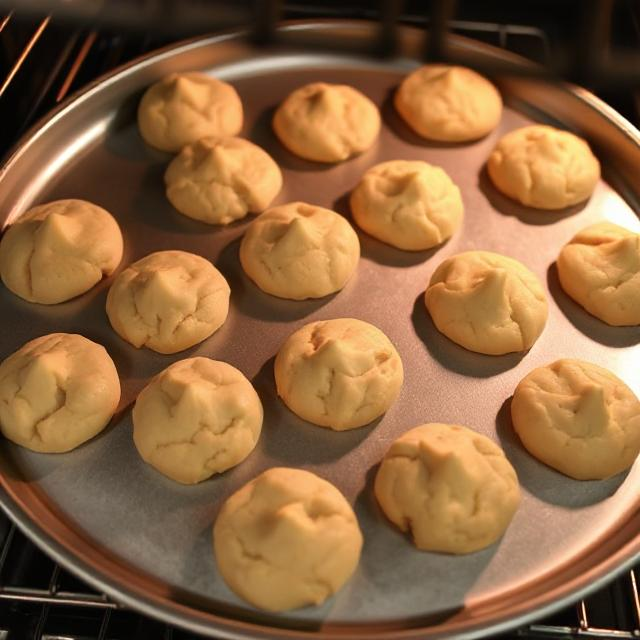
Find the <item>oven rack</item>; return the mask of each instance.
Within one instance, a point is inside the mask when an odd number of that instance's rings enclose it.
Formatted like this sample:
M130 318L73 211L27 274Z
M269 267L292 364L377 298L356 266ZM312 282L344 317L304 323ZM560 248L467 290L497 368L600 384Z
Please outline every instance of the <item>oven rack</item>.
M137 56L176 39L175 31L171 38L152 15L159 5L166 6L172 3L153 0L140 3L146 29L142 34L133 21L114 14L88 19L81 13L50 12L54 3L47 0L24 0L17 9L0 0L0 108L4 114L0 137L0 155L5 155L20 135L42 115L96 77ZM132 638L139 640L195 640L197 636L148 619L123 607L77 580L37 549L5 516L0 513L0 640L116 640ZM548 71L571 77L571 69L549 66L555 50L552 35L537 22L504 23L492 18L462 15L453 19L454 3L449 0L433 2L431 19L417 13L401 13L402 2L381 1L379 11L372 11L366 2L355 7L343 2L325 3L322 9L300 2L282 3L263 1L249 4L259 7L254 37L270 43L278 18L347 17L378 19L381 24L379 38L368 53L392 54L395 26L398 22L425 25L441 34L425 46L425 55L448 59L445 44L447 31L465 35L526 56ZM563 639L583 638L640 639L640 566L635 567L601 591L543 621L522 628L504 637ZM241 13L216 15L214 20L196 22L190 7L204 4L195 0L183 0L184 11L175 28L183 37L233 26ZM640 23L632 1L585 2L600 18L599 32L610 27L614 4L626 4L630 23L640 44ZM636 97L628 88L614 106L638 123ZM311 45L335 49L340 43L315 42ZM630 79L615 75L625 86ZM640 74L640 60L633 68ZM440 41L440 52L433 42Z

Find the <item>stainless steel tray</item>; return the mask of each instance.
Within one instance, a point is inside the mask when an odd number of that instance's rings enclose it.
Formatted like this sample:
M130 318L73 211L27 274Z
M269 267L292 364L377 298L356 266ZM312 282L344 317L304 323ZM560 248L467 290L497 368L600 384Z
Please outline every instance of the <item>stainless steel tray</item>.
M105 345L116 362L124 390L119 413L107 431L72 454L36 455L4 441L0 444L1 506L53 558L120 602L175 624L218 637L304 637L308 634L346 638L476 636L522 624L597 586L637 558L640 550L640 463L628 473L603 482L575 482L534 461L522 448L510 428L508 402L515 385L530 369L562 356L584 358L611 368L639 392L640 329L607 327L586 314L560 291L553 265L560 246L580 228L604 217L638 229L640 138L637 131L594 97L581 90L514 79L499 82L508 105L499 129L485 139L469 145L431 145L414 137L391 109L391 92L419 55L419 32L402 29L402 58L388 62L282 49L256 50L235 35L196 40L153 54L95 83L28 133L0 174L1 223L7 224L34 203L57 198L87 198L112 211L123 227L126 248L123 266L154 250L180 248L209 257L227 277L232 289L230 315L221 330L198 347L170 357L131 347L113 333L103 312L109 281L76 300L52 307L27 304L0 287L0 357L4 358L30 338L53 331L79 332ZM423 253L402 253L361 234L362 259L356 276L340 294L317 301L287 302L260 293L243 274L238 261L238 243L249 219L225 228L209 227L178 215L164 198L162 176L169 157L144 146L135 129L135 107L144 87L170 71L204 68L236 85L247 111L243 134L268 150L284 169L285 185L278 202L302 199L347 213L347 195L368 166L393 158L419 158L444 167L462 190L466 211L463 230L442 247ZM231 594L216 571L210 544L211 526L222 500L246 481L273 464L306 467L335 483L354 505L366 538L360 568L345 589L323 606L275 616L258 613ZM377 463L391 441L407 429L429 420L468 424L501 443L518 472L524 494L521 507L502 541L485 551L462 557L420 553L380 515L370 489ZM175 360L197 353L228 361L242 370L256 385L265 407L265 425L256 451L238 468L194 487L180 487L141 462L132 443L130 406L148 379ZM314 427L293 417L276 398L272 374L273 357L285 337L309 320L353 315L378 325L396 344L405 364L406 380L397 404L374 425L341 434ZM449 342L435 330L422 305L423 288L436 265L447 256L471 248L494 250L522 259L548 286L551 304L548 326L530 353L497 357L475 355ZM528 211L500 197L486 179L483 164L500 134L533 120L558 122L587 136L603 162L605 178L586 207L553 214ZM270 130L271 111L293 88L314 80L352 83L381 106L384 124L379 143L361 157L336 166L321 166L294 158L278 144ZM375 24L332 22L285 26L360 40L372 35ZM482 56L507 55L461 39L454 44Z

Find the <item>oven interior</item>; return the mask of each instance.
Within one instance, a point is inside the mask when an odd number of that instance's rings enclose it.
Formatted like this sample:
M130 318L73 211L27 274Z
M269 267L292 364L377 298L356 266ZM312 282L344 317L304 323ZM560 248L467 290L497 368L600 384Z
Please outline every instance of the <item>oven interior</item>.
M445 38L449 31L517 53L540 65L534 72L575 81L595 92L634 124L640 127L640 4L636 0L600 1L529 0L517 3L438 0L430 3L383 0L377 3L336 1L313 2L243 1L228 3L203 0L97 0L23 0L19 3L0 0L0 113L0 155L6 157L15 141L40 117L100 75L147 52L176 40L231 28L245 28L249 37L266 44L274 38L274 26L282 19L335 18L375 19L380 25L379 36L366 54L381 56L394 54L394 25L402 23L428 27L431 35L425 46L425 58L450 60ZM6 517L0 514L0 640L40 638L51 640L187 639L197 637L125 609L90 588L59 567L25 538ZM605 588L550 617L539 620L505 636L525 638L640 638L640 565L620 576ZM332 48L349 44L314 42L308 46ZM530 67L508 69L512 73L533 73ZM481 69L488 73L500 73L505 69Z

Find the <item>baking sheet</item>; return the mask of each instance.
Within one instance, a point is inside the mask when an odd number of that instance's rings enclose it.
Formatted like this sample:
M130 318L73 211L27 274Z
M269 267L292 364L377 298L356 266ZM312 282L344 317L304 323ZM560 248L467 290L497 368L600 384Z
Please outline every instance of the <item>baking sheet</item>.
M592 585L605 573L600 556L617 558L618 567L638 552L640 466L604 482L575 482L528 456L511 430L508 401L517 382L530 370L560 357L582 358L612 369L638 394L639 328L610 328L588 315L561 292L553 263L561 246L584 226L604 218L640 231L633 191L626 192L627 202L604 180L588 203L559 213L529 211L501 197L489 183L483 164L500 135L530 122L537 95L510 100L498 129L481 141L462 145L430 145L410 133L390 106L392 90L415 63L405 59L389 62L281 51L257 52L231 38L191 43L151 57L90 90L88 96L60 111L0 173L1 218L7 223L33 204L59 198L85 198L111 211L124 229L125 253L121 268L155 250L188 250L210 259L228 280L232 290L229 317L221 329L201 345L167 357L126 344L111 330L104 309L110 278L76 300L51 307L30 305L0 287L1 327L0 358L4 358L28 340L53 331L78 332L106 346L121 376L123 394L117 417L104 433L72 453L48 456L32 453L2 440L0 447L4 508L48 550L133 606L209 634L258 635L258 627L227 625L224 619L366 637L403 628L428 636L457 630L482 634L497 625L517 624L572 590L588 586L573 574L595 569ZM244 276L238 260L239 240L252 217L221 229L179 216L164 197L162 177L170 156L145 147L135 128L135 108L142 88L171 70L200 68L234 84L246 108L243 135L265 148L283 169L284 187L275 203L304 200L348 215L348 194L369 166L390 159L421 159L444 168L461 189L465 208L464 226L448 243L427 252L409 253L389 248L358 230L363 255L356 274L341 293L320 300L298 302L276 299L261 292ZM360 567L345 588L325 604L277 616L260 615L229 592L216 569L211 548L211 526L222 500L266 468L279 465L307 468L334 483L354 505L365 539ZM504 538L486 550L460 557L420 552L384 519L372 496L372 481L380 458L396 436L423 422L463 423L500 443L517 471L524 494L521 505ZM133 446L130 407L148 379L176 360L201 354L234 364L253 382L265 407L264 430L254 453L236 468L192 488L173 483L142 462ZM301 422L276 398L272 359L286 337L308 321L354 316L377 325L393 340L404 362L405 382L399 399L386 415L369 426L340 434ZM471 249L493 250L522 260L547 286L550 306L547 328L529 353L494 357L470 353L439 335L424 309L423 293L432 271L448 256ZM269 126L274 107L292 90L311 81L341 82L356 86L380 106L384 123L378 144L358 158L332 167L296 159L277 142ZM605 180L619 182L615 163L603 159ZM154 594L149 602L132 585L140 575L146 583L138 590ZM535 112L537 120L553 121L556 114ZM615 128L600 114L600 126ZM337 24L309 28L342 28Z

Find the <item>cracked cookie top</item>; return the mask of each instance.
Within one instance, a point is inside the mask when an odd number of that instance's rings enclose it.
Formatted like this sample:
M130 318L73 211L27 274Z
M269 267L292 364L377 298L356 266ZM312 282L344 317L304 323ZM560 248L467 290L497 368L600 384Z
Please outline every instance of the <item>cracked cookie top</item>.
M443 169L421 161L396 160L379 164L367 171L351 195L350 204L354 219L363 230L378 239L400 249L416 251L428 249L445 241L458 229L462 221L464 208L459 190Z
M363 539L354 511L339 490L330 483L307 471L297 469L276 467L266 471L244 486L225 502L216 520L213 530L214 550L218 568L228 586L240 597L257 607L271 611L283 611L309 605L319 605L341 588L354 572L359 562Z
M557 262L559 279L563 290L590 313L606 323L616 326L627 326L640 325L640 235L610 222L602 222L587 227L574 236L561 250Z
M182 251L171 250L153 253L132 264L122 271L114 281L107 296L106 311L113 329L124 339L138 348L145 346L160 353L170 354L189 348L210 336L224 323L228 312L230 289L224 277L209 261L197 255Z
M463 426L433 423L419 426L405 433L393 443L385 455L377 473L374 487L375 495L386 516L403 531L410 531L417 549L459 554L470 553L491 545L503 535L517 509L520 499L520 490L516 474L501 448L488 438Z
M196 357L176 362L152 379L138 396L133 410L134 442L142 458L160 472L172 479L185 484L195 484L235 466L245 459L254 448L261 432L263 413L261 402L252 385L241 372L229 364L203 357Z
M483 251L469 251L446 259L433 273L425 294L426 306L438 330L453 341L469 350L490 355L499 355L530 349L544 329L548 314L548 306L544 289L538 278L517 260L495 253Z
M396 92L394 98L395 108L408 125L419 135L426 139L447 142L462 142L475 140L486 135L498 125L502 112L502 100L500 94L491 82L473 70L464 67L433 64L420 67L406 77Z
M242 240L240 248L240 261L245 272L264 292L283 298L298 300L323 297L342 289L355 271L360 257L360 247L357 235L347 220L336 212L313 205L297 202L270 208L251 223Z
M140 134L149 145L163 151L177 152L184 146L206 136L234 136L240 132L243 122L243 110L241 101L235 89L231 85L202 73L189 72L171 74L148 88L139 104L137 117Z
M93 437L105 428L115 412L120 399L120 382L114 363L102 346L76 334L55 333L37 338L27 343L0 364L0 431L11 441L36 452L57 453L69 451Z
M491 154L487 164L488 173L493 183L501 192L525 205L546 210L560 209L583 202L591 196L600 178L600 165L586 142L570 132L559 130L547 125L533 125L514 130L502 137Z
M344 318L310 323L293 333L285 342L277 354L274 367L277 392L289 409L302 418L314 424L340 431L360 427L371 422L385 413L396 400L403 382L403 368L401 359L394 346L384 333L371 324L356 319Z
M570 477L581 480L594 480L608 478L630 467L640 452L640 402L631 389L609 370L581 360L563 359L533 370L516 386L511 405L511 412L514 428L526 449L537 459Z
M318 82L306 85L293 91L278 108L273 119L273 129L284 146L296 155L309 160L331 163L343 161L366 150L373 145L379 134L381 122L378 109L374 103L362 93L350 86Z
M242 138L231 137L227 138L204 138L184 147L180 153L169 165L165 174L166 195L173 206L186 216L211 224L227 224L244 217L249 213L259 213L269 206L282 187L282 177L279 167L263 149Z
M107 211L87 201L70 199L50 202L31 209L12 224L4 234L0 243L0 275L4 283L13 293L30 302L53 304L63 302L88 291L104 277L112 274L121 261L123 252L123 238L117 222Z

